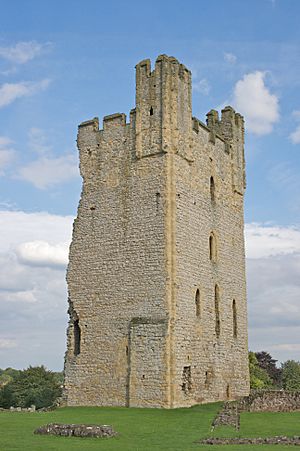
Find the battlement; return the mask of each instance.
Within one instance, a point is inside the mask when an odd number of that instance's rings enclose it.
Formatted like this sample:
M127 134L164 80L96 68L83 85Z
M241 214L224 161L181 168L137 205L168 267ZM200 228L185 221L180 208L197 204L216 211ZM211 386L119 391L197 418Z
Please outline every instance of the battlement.
M191 76L191 71L188 69L173 56L167 56L166 54L162 54L157 57L155 64L155 68L151 71L151 59L145 59L140 62L135 66L137 71L141 70L141 69L145 71L146 76L150 77L152 75L158 75L161 68L161 64L164 65L166 70L170 69L168 68L169 64L171 64L178 67L178 73L181 78L185 77L184 76L184 71Z
M78 127L80 128L87 127L91 130L94 131L99 131L99 121L98 117L94 117L93 119L82 122Z
M123 113L116 113L114 114L105 116L103 119L103 130L106 130L112 128L126 125L126 115Z
M194 161L197 157L195 142L195 133L201 143L206 142L214 146L218 142L218 151L230 155L235 167L234 185L239 185L236 191L242 193L245 186L244 163L244 118L230 106L226 106L221 112L221 118L217 110L213 109L207 113L206 124L198 119L192 116L192 91L191 72L174 57L163 54L156 59L154 68L151 68L151 59L144 59L136 65L136 106L130 113L130 121L126 124L126 115L122 113L111 114L103 118L103 128L100 132L103 139L113 140L113 135L126 137L129 133L135 155L137 159L149 156L167 153L177 154L190 162ZM99 134L99 119L95 118L79 125L78 142L85 141L88 133ZM90 136L90 142L95 142L101 150L100 137Z

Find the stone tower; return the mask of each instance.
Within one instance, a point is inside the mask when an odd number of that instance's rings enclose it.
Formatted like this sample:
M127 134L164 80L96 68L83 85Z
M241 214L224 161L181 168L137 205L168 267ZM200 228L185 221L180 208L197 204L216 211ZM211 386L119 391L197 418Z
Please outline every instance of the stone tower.
M169 408L240 397L249 393L243 206L243 196L245 187L244 136L244 119L230 107L225 108L220 119L214 109L207 116L207 125L192 116L191 99L191 72L172 57L160 55L152 72L149 59L136 65L136 108L131 111L129 124L123 112L104 117L101 131L97 118L81 123L78 134L81 173L83 180L82 194L74 226L67 277L69 293L69 321L65 370L65 395L68 405L164 407Z

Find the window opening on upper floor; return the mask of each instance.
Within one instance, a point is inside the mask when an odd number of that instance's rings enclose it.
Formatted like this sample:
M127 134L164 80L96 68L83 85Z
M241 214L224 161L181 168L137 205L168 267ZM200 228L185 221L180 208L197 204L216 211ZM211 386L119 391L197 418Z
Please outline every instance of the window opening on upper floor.
M210 192L211 202L215 203L215 184L213 176L211 176L210 179Z
M196 291L195 298L196 314L197 317L200 317L201 313L200 295L200 291L198 288Z
M226 389L226 395L227 399L230 399L230 386L231 385L227 384Z
M150 112L149 113L151 117L153 114L153 108L151 105L150 110Z
M233 323L233 337L236 338L237 338L237 314L236 303L235 298L232 303L232 307Z
M209 238L209 255L210 259L212 262L216 262L217 260L217 248L216 237L214 233L212 231Z
M216 337L219 338L220 336L220 296L219 289L218 285L215 285L215 329Z

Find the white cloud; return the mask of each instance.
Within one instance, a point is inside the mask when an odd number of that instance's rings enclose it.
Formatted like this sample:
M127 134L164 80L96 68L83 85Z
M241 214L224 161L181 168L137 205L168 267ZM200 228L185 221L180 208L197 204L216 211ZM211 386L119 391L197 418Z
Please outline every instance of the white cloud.
M10 339L0 338L0 349L11 349L16 347L17 345L16 341L12 339Z
M9 76L15 74L17 71L17 67L13 67L11 68L10 68L6 70L2 70L0 73L1 75L5 76Z
M300 111L298 110L294 110L292 113L292 115L296 120L300 120Z
M239 112L245 116L247 129L257 135L263 135L271 132L275 123L279 120L279 103L278 98L275 94L271 94L265 83L266 72L257 71L244 75L243 79L237 82L234 88L234 93L232 103L238 112Z
M21 42L18 42L16 45L7 47L0 47L0 57L4 58L11 62L18 64L23 64L33 59L38 56L44 51L48 44L42 44L35 41L25 41Z
M257 259L271 256L288 254L298 252L300 252L300 230L290 227L269 226L267 225L254 223L250 224L246 224L245 230L246 250L246 254L248 258L253 258Z
M235 64L237 60L237 58L234 54L227 52L229 53L225 52L224 53L224 60L229 63L231 64Z
M300 125L298 125L294 132L293 132L290 134L290 138L293 144L299 144L300 142Z
M299 144L300 142L300 125L298 125L294 131L289 136L289 137L293 144ZM300 119L300 111L296 110L298 111L293 111L292 115L298 122Z
M201 80L193 82L193 89L196 91L201 93L205 95L208 95L210 91L210 85L206 78L201 79Z
M7 137L1 136L0 137L0 176L5 174L4 173L4 169L11 164L14 159L16 154L15 150L12 148L11 143L12 145L12 140Z
M6 302L21 303L25 303L25 304L30 303L34 303L38 302L36 296L33 288L33 290L25 291L24 290L18 291L8 291L0 293L0 299L4 300Z
M299 345L300 327L299 323L300 311L300 229L293 227L285 227L273 225L255 224L247 224L245 229L247 254L247 278L249 322L249 344L251 349L256 351L265 350L270 352L279 362L291 358L295 359Z
M0 136L0 149L2 148L6 148L7 146L11 145L13 141L9 138L4 136Z
M79 173L77 158L72 154L68 154L57 158L42 157L21 168L20 169L16 177L31 183L36 187L40 189L45 189L57 184L66 182L74 178L78 177Z
M73 218L69 216L65 217L46 213L27 213L20 211L0 211L0 264L1 268L0 277L0 347L1 367L11 366L21 368L30 365L44 364L50 368L60 370L62 369L65 346L65 339L67 315L67 296L65 278L65 272L67 249L71 236ZM17 348L12 347L16 341ZM24 259L20 258L20 251ZM60 243L66 243L62 247Z
M38 266L60 266L65 267L68 262L68 255L69 243L60 243L53 245L50 244L46 241L37 240L34 241L22 243L16 248L16 252L18 257L20 261L26 264Z
M12 249L14 249L21 243L33 241L45 241L52 245L63 243L70 242L73 217L69 216L65 216L53 215L46 212L28 213L21 211L0 211L0 255L2 251L7 252Z
M30 96L38 92L47 88L50 82L50 79L45 79L38 82L30 82L8 83L4 83L0 88L0 108L8 105L15 101L16 99L27 96Z

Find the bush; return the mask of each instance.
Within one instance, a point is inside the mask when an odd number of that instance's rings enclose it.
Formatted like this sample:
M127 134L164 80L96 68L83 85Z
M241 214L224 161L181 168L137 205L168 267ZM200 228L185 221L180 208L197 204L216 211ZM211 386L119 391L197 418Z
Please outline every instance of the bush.
M249 354L249 359L250 381L250 388L253 389L262 389L271 388L273 387L273 383L266 370L260 367L256 356L255 353L250 351Z
M19 372L19 374L5 385L4 385L0 391L0 406L4 408L9 408L10 406L21 407L29 407L33 404L38 408L51 406L61 394L61 386L58 380L57 374L47 370L44 366L36 367L29 366L29 368Z
M282 380L283 388L287 390L300 390L300 362L299 362L292 360L288 360L282 364Z

